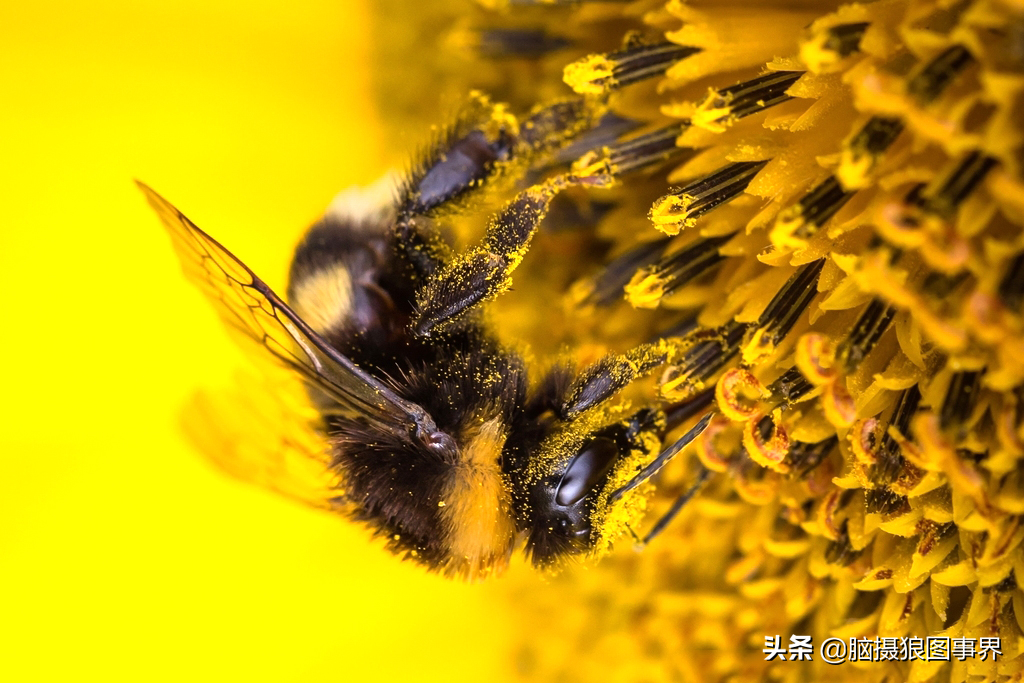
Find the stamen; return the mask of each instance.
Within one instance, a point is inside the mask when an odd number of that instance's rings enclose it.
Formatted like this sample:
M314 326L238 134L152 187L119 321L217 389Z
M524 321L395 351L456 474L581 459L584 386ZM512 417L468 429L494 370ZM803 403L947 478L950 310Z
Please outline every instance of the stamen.
M693 227L697 218L719 207L742 194L753 179L769 160L732 163L691 182L678 190L657 200L652 207L650 217L658 229L669 234L677 234L684 228Z
M680 398L704 389L708 380L737 354L741 340L749 325L731 321L716 329L695 333L694 337L700 338L711 337L705 341L699 341L684 352L679 360L670 368L662 385L662 395Z
M566 37L550 33L541 28L525 28L521 29L505 28L489 28L478 31L477 48L484 56L494 59L509 58L538 58L572 44Z
M798 369L794 367L789 370L773 382L768 388L773 396L781 396L785 404L788 405L796 402L815 387L808 381Z
M940 411L939 420L941 429L954 428L960 428L969 418L981 389L980 380L984 373L983 371L966 371L953 374Z
M840 530L839 538L828 545L825 551L825 558L828 563L844 566L848 566L855 561L862 551L854 550L850 541L848 529L848 520L844 520Z
M608 264L600 274L591 281L591 288L583 302L605 307L623 298L625 287L638 269L650 264L660 258L672 240L668 237L643 243L626 252Z
M826 32L826 37L822 44L823 48L835 53L842 58L848 56L859 49L860 41L869 24L868 22L858 22L860 23L843 24L831 27Z
M885 151L902 131L904 126L902 119L882 117L872 117L856 135L850 140L849 147L856 150L861 150L866 154L878 155Z
M795 442L790 451L787 459L797 475L802 478L821 463L834 449L838 443L838 436L833 436L821 441L813 443L801 442Z
M919 104L925 104L935 99L964 68L974 60L973 56L963 45L953 45L938 55L913 77L907 82L907 93L916 99Z
M772 241L779 244L784 244L794 235L802 240L811 236L846 204L853 197L854 192L844 190L836 176L830 176L801 198L797 204L782 211L772 231Z
M564 69L563 80L576 92L582 94L604 94L614 89L665 73L674 63L700 51L700 48L684 46L669 42L664 42L627 48L618 52L591 55L569 65Z
M775 71L747 81L712 92L699 103L692 118L693 125L717 132L721 132L732 122L760 112L791 99L786 90L804 75L804 71Z
M675 142L685 129L689 127L688 121L659 129L626 141L621 142L607 149L605 153L605 162L610 173L617 175L660 164L683 152L685 148L678 147Z
M584 166L605 152L608 148L616 146L621 136L630 134L642 126L639 122L617 115L612 112L606 112L592 128L581 132L567 145L560 149L549 163L534 170L539 174L534 182L539 181L547 170L566 164L572 164L574 172L580 175L588 175L583 170Z
M905 466L905 459L900 452L898 443L890 434L887 428L882 436L879 447L876 453L877 461L871 468L869 474L871 479L884 485L895 481ZM911 418L917 411L921 397L920 388L916 385L902 392L890 420L890 426L895 428L902 435L907 436Z
M992 157L973 151L955 165L935 191L925 190L916 194L914 203L926 211L944 216L951 216L960 205L998 162Z
M656 333L652 341L665 338L678 337L687 337L693 334L700 329L700 325L698 324L696 315L691 314L670 325L666 328Z
M665 433L671 432L696 414L709 406L715 397L715 389L711 388L700 393L685 401L670 406L665 409L666 422Z
M868 306L858 319L849 335L838 347L836 356L838 361L845 367L846 372L851 372L871 351L888 328L896 314L896 308L876 298L871 301Z
M833 26L818 32L801 45L800 54L802 60L812 72L819 73L823 71L857 51L864 33L869 24L864 22Z
M952 275L936 272L931 272L926 276L921 285L921 291L930 295L933 300L938 301L950 295L953 291L958 286L968 278L968 273L963 272Z
M732 238L733 234L723 236L701 239L682 250L664 258L657 264L638 270L626 286L626 297L634 307L645 308L657 307L663 297L684 286L725 259L719 252L719 247Z
M883 154L904 129L904 122L898 118L875 116L868 120L861 130L851 138L842 150L840 164L835 174L845 189L852 190L864 187L869 181L869 176Z
M891 515L905 509L909 509L909 499L905 496L894 492L887 487L883 487L867 490L865 494L865 507L867 512L872 513L886 515Z
M1019 313L1024 309L1024 253L1021 253L1011 260L1004 276L1000 283L998 291L1004 306L1011 311Z
M802 267L786 283L769 303L756 324L756 329L743 351L744 362L751 363L770 353L783 338L788 334L817 292L816 284L825 260L820 258Z

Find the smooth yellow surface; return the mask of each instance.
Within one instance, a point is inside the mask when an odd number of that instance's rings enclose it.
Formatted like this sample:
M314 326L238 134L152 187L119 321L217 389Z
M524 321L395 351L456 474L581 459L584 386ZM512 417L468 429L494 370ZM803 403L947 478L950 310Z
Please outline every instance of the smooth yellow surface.
M338 190L375 179L385 169L369 93L366 7L338 2L106 2L89 3L6 2L0 12L0 253L4 308L3 430L0 434L0 681L452 681L493 679L504 665L505 626L496 587L446 582L387 555L355 526L222 477L185 443L177 423L182 406L197 387L223 387L243 361L204 300L182 278L166 236L131 181L137 177L151 184L278 287L283 281L290 248Z

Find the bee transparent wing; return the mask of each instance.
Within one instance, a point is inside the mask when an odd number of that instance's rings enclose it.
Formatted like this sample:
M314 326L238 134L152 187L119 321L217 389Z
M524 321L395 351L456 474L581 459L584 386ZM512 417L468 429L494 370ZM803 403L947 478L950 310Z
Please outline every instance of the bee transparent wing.
M339 478L332 469L329 443L320 430L318 416L303 400L302 389L294 379L265 376L261 380L249 375L240 375L234 387L225 393L197 392L185 406L181 414L183 430L193 446L220 470L241 481L264 488L317 508L336 510L341 508Z
M354 417L363 417L396 429L405 429L425 439L437 429L431 418L421 406L403 399L373 376L358 367L319 336L276 294L243 263L215 240L199 228L169 202L143 183L137 183L168 230L187 276L205 292L226 324L256 342L281 364L296 371L337 401L340 411Z

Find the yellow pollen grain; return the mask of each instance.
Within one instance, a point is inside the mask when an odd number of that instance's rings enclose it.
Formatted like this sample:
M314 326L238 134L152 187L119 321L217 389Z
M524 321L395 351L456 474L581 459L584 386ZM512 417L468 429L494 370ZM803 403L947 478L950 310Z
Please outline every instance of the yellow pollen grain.
M626 297L630 304L638 308L657 308L665 293L665 279L653 272L646 272L642 271L635 274L629 283L625 286Z
M594 54L566 66L563 73L563 81L579 94L602 94L607 91L608 87L614 84L613 71L615 63L604 54Z

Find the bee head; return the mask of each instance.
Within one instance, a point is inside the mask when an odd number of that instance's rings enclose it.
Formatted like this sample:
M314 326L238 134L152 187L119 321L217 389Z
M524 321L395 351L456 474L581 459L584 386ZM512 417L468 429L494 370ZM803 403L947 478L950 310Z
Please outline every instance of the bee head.
M541 449L543 454L537 458L538 467L526 485L523 523L527 533L526 550L536 567L547 567L573 555L593 554L606 546L624 530L626 521L618 513L637 498L613 502L610 495L637 467L637 463L657 446L661 413L649 410L643 410L624 421L600 428L581 432L580 425L570 424L548 439Z

